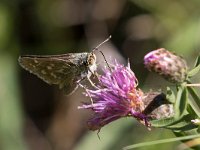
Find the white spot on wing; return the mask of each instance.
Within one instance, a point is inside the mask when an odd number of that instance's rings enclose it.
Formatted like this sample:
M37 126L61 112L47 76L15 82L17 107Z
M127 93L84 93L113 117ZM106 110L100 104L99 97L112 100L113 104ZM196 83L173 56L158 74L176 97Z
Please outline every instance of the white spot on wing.
M63 70L62 68L58 70L58 72L63 73L64 72L64 68Z
M30 66L34 68L37 66L33 65L35 64L29 63L29 67Z
M54 67L56 65L54 64L50 64L50 66Z
M54 73L50 73L51 76L55 78L57 78L57 77Z
M46 74L46 71L44 70L41 71L42 74Z
M49 70L52 70L52 67L51 66L47 66L48 71Z
M35 59L34 58L34 63L38 63L39 62Z

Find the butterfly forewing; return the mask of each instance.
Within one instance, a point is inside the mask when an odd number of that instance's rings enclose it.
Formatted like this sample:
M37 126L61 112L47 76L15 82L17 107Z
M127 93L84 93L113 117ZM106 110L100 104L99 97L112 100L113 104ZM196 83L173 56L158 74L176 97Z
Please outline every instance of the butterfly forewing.
M32 55L28 55L19 57L19 62L22 67L32 73L36 75L43 80L49 84L54 84L59 85L60 88L64 90L66 94L69 94L73 92L77 87L77 82L83 78L87 76L87 74L88 68L86 64L88 53L68 53L70 54L56 55L42 56ZM85 71L86 76L82 76L82 73L83 75Z

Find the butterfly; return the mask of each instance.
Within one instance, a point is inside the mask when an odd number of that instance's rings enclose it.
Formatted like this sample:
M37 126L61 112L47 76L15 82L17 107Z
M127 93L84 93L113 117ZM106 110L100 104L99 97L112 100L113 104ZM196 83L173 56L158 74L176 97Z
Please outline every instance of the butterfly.
M58 55L26 55L20 56L18 59L20 66L31 73L35 75L47 83L50 84L58 85L60 89L64 91L66 95L70 95L71 94L75 91L82 80L87 79L89 80L92 85L94 85L90 79L91 75L96 73L97 67L96 60L96 56L93 52L98 49L101 45L108 41L111 37L110 35L106 40L101 43L89 53L85 52L81 53L70 53Z

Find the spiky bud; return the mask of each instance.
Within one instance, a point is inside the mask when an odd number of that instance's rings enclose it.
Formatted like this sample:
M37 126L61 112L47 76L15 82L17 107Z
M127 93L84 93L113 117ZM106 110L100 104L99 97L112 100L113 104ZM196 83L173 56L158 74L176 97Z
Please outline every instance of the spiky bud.
M185 81L187 76L187 64L185 60L181 57L163 48L162 48L152 51L145 55L144 59L144 63L146 67L149 71L152 71L157 73L162 76L167 80L174 83L181 83Z

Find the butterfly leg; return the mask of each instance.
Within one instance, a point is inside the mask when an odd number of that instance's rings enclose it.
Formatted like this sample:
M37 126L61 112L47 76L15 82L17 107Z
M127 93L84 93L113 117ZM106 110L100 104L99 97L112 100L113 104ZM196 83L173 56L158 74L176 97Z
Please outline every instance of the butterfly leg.
M87 77L88 80L92 86L93 87L97 89L101 89L95 85L91 80L90 77Z
M93 100L89 92L88 93L88 89L84 86L82 84L78 83L79 86L85 90L89 97L92 105L93 105Z
M101 76L97 73L97 72L96 70L93 74L94 78L95 76L100 83L100 81L99 77Z
M98 73L96 71L92 71L90 70L92 69L88 68L91 74L92 75L96 77L97 77L98 81L100 82ZM87 76L87 78L90 83L94 88L99 89L99 87L98 87L94 84L95 83L91 81L90 76Z
M100 75L95 71L93 75L97 78L98 81L100 86L103 87L104 87L104 86L100 80ZM99 88L98 87L98 89L99 89Z

